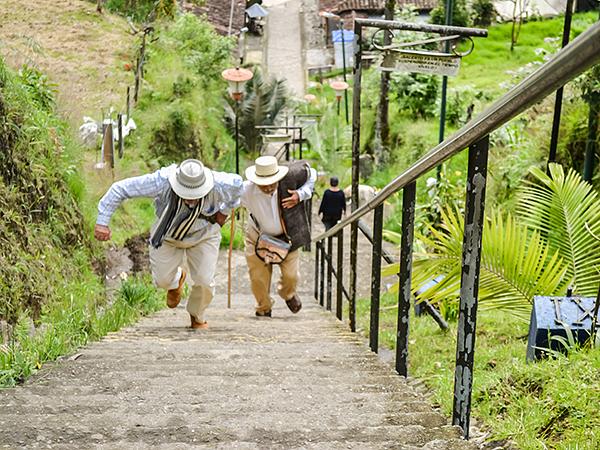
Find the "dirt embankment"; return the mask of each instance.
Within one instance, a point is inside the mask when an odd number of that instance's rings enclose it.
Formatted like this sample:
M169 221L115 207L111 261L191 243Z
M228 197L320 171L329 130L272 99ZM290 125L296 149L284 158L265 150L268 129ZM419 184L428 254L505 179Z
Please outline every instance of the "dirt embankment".
M80 0L38 0L34 1L12 0L1 0L0 5L0 53L12 67L18 68L23 64L34 65L44 71L56 86L59 110L70 123L77 126L81 123L83 115L100 116L101 109L108 110L111 106L124 109L127 85L132 84L133 74L125 70L125 63L129 62L137 39L130 33L130 28L124 19L108 14L98 14L93 3Z

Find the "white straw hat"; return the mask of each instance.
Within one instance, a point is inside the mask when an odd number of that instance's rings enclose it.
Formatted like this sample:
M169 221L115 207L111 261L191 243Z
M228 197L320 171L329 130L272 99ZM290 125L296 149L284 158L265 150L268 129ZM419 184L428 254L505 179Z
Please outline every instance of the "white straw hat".
M169 173L168 180L174 192L180 197L184 199L191 200L198 199L204 197L214 187L214 178L211 170L207 168L199 161L195 159L189 159L184 161L174 170Z
M284 178L288 171L288 167L278 165L277 157L271 156L261 156L255 160L255 165L248 167L245 171L246 178L256 184L263 186L269 185L277 182Z

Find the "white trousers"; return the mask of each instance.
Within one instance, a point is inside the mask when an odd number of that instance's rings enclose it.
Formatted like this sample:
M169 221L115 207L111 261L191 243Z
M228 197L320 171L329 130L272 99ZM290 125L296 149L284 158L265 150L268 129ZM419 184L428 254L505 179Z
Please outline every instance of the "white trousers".
M213 299L215 285L214 278L218 257L221 238L220 228L219 224L212 224L181 241L177 241L170 239L165 239L162 245L157 250L151 246L149 254L152 276L156 286L167 290L177 288L183 268L187 268L188 276L185 280L192 284L187 304L187 311L200 322L204 321L204 313Z

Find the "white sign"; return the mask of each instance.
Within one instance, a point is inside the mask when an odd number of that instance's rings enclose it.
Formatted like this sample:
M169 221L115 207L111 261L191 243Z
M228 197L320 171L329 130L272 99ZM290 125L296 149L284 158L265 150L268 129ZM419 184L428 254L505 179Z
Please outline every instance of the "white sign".
M380 66L380 70L386 71L405 72L451 76L456 76L460 67L460 56L440 56L440 54L421 52L398 52L388 56Z

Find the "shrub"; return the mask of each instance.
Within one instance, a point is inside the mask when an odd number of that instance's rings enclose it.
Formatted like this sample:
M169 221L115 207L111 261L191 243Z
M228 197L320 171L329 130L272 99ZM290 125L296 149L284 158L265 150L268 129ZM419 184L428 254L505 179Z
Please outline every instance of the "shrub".
M467 27L471 25L470 16L465 0L455 0L452 18L452 26ZM445 24L446 4L446 0L439 0L438 6L433 9L430 14L431 23L438 24Z
M416 118L426 118L434 116L436 109L436 100L438 96L439 82L439 77L434 75L426 75L413 73L409 74L400 74L394 73L391 78L390 91L396 95L400 110L405 110L411 115Z
M167 165L173 162L189 158L203 159L201 144L199 138L194 119L190 106L185 104L174 104L166 119L153 130L149 148L152 155L157 158L161 165Z
M44 307L56 297L55 288L69 278L76 277L79 269L69 257L78 249L91 249L83 218L75 198L69 187L79 185L74 178L72 149L64 125L52 113L54 98L45 76L35 69L25 66L18 76L8 71L0 58L0 208L3 213L0 219L0 298L5 299L0 305L0 318L12 324L26 311L37 322Z
M473 25L476 26L486 27L492 24L495 17L496 13L493 2L490 0L475 0L472 4L472 17Z

